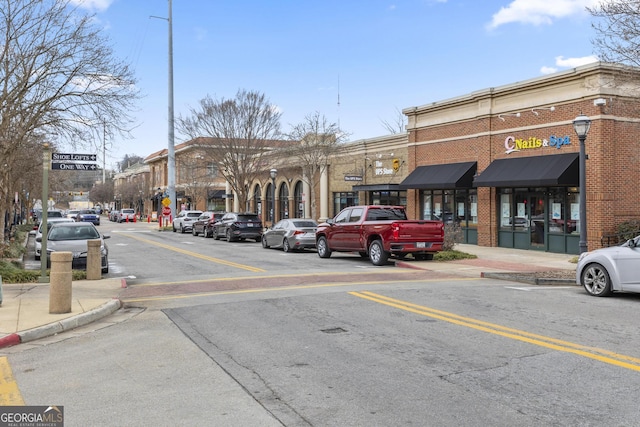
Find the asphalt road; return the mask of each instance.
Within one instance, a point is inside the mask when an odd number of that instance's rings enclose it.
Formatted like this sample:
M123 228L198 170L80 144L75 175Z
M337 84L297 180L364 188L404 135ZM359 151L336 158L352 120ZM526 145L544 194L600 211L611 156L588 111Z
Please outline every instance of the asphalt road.
M356 255L335 255L327 261L312 253L285 253L248 242L229 243L174 233L129 230L110 224L111 275L125 275L130 285L122 296L129 310L136 310L129 320L98 330L87 328L42 347L10 355L10 361L26 404L64 404L68 425L208 425L365 426L414 425L461 426L636 425L640 415L637 399L637 385L640 373L640 345L635 324L640 295L619 295L609 298L590 298L579 287L538 287L496 280L463 278L396 268L392 266L374 267Z

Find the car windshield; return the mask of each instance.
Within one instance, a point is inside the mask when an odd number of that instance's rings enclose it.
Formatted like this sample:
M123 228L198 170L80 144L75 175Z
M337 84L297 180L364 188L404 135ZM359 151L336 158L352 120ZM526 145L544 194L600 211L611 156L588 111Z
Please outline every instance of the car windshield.
M196 218L200 216L201 214L197 212L190 212L185 216L189 217Z
M93 210L83 210L79 213L84 214L95 214L97 213Z
M100 238L99 234L95 228L83 226L81 227L54 227L50 231L48 236L48 240L54 241L75 240L85 240L98 239Z
M47 214L48 218L52 218L56 217L58 218L62 218L63 216L61 211L48 211Z
M123 213L134 213L134 210L132 209L124 209L120 211Z

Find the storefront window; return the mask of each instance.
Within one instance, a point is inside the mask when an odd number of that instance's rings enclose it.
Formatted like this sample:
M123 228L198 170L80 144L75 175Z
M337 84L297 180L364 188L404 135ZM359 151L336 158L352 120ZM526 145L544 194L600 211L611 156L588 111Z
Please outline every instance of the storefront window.
M422 219L429 220L433 219L432 214L432 199L431 192L423 192L423 200Z
M356 192L334 192L334 215L338 213L343 209L350 206L354 206L359 204L358 193Z
M512 229L514 221L514 217L512 211L513 202L512 201L512 195L509 189L502 189L502 194L500 194L500 227L505 228Z
M566 234L579 234L579 193L577 188L568 188L568 199L567 204L568 204L566 216L568 218Z
M477 227L478 221L478 201L477 190L473 189L474 190L469 190L468 198L467 211L467 219L468 221L467 226L472 227Z
M549 194L549 232L561 234L565 232L565 225L567 225L565 209L565 192L563 188L552 188Z

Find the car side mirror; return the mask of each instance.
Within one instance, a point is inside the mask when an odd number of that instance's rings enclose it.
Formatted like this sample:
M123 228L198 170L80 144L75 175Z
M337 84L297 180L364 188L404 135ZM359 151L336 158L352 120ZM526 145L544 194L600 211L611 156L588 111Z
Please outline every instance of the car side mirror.
M331 219L327 219L326 222L327 224L332 225L334 224L334 219L330 218Z
M111 236L108 234L103 234L102 237L104 239L109 239Z

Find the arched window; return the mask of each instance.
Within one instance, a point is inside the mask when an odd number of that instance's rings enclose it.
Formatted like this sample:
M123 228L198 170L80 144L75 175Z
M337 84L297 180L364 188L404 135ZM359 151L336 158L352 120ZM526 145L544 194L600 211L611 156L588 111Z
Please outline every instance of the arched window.
M270 182L266 188L266 200L267 202L265 207L266 209L266 219L272 223L275 223L274 218L274 187Z
M304 218L305 214L304 206L303 193L303 181L298 181L295 186L294 191L294 200L295 218Z
M289 194L288 187L285 182L280 185L279 194L278 192L279 208L277 213L278 217L278 220L286 218L289 218Z
M261 189L259 184L255 184L257 185L254 187L253 198L253 212L257 213L258 215L262 215L261 208Z

